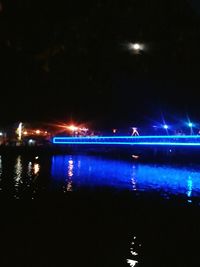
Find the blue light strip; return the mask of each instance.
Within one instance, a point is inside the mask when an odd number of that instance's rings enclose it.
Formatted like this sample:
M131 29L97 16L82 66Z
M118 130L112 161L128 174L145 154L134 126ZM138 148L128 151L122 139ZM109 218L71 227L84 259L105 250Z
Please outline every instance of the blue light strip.
M53 137L56 138L70 140L81 139L85 140L92 139L121 139L125 138L132 139L136 139L153 138L167 138L172 139L176 138L180 139L183 138L200 139L200 135L155 135L151 136L147 135L148 136L97 136L79 137Z
M56 144L80 145L146 145L151 146L149 145L157 146L155 145L162 146L200 146L200 136L194 136L188 135L190 136L121 136L89 137L54 137L53 139L53 143ZM150 140L153 139L153 141ZM159 140L154 140L157 139Z

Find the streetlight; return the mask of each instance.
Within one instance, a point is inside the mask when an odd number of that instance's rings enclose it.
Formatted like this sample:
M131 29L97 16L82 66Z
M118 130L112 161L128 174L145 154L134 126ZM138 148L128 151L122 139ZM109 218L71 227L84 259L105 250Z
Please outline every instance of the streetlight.
M16 130L17 136L19 141L23 140L22 139L22 132L23 126L22 122L20 122L17 129Z
M166 124L164 124L163 127L166 131L166 132L168 136L168 132L169 126Z
M66 127L71 131L73 136L75 136L76 135L79 128L77 126L71 125Z
M194 126L192 122L190 122L189 121L188 126L190 129L190 135L193 135L193 126Z

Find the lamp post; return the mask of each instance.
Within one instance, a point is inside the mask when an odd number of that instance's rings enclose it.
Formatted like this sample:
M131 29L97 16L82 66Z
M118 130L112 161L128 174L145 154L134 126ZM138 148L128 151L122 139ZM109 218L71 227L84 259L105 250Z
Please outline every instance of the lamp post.
M193 123L191 122L189 122L188 125L190 129L190 135L193 135Z
M166 132L168 136L168 132L169 126L166 124L164 124L163 127L166 131Z
M22 140L22 132L23 126L22 122L20 122L17 129L16 130L18 141L21 142Z

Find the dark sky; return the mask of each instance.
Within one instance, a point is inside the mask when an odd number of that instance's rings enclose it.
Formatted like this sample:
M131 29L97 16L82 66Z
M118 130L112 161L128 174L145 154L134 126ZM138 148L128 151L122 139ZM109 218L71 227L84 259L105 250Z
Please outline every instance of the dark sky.
M84 1L80 0L58 1L36 1L28 0L6 1L0 0L0 38L1 112L0 123L11 123L20 120L24 121L39 120L43 121L64 120L71 118L86 121L104 121L108 124L112 121L119 124L123 122L142 121L146 118L158 118L162 112L168 116L183 116L187 113L196 120L200 119L200 5L197 0L150 0L125 0L121 1L107 0ZM148 49L137 55L128 50L126 44L130 42L143 42Z

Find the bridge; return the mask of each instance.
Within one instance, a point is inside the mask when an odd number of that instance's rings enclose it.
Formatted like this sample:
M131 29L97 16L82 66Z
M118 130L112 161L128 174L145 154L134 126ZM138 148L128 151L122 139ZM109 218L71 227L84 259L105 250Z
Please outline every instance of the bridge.
M63 137L58 136L53 138L52 140L53 144L58 145L104 145L131 146L169 146L178 147L183 146L200 147L200 136L198 135L161 135L157 136L153 135L151 136L98 136L76 137Z

